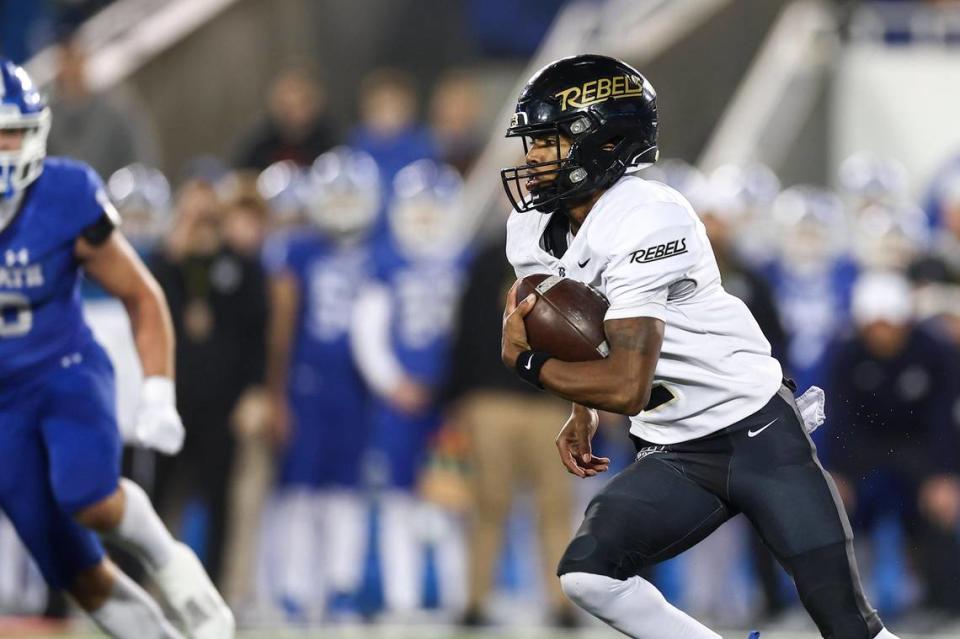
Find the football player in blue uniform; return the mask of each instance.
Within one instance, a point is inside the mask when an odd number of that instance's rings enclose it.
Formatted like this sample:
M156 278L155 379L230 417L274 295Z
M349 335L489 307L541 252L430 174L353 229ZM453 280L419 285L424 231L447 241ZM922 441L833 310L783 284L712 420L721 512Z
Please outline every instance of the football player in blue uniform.
M88 166L71 160L45 157L51 113L23 69L0 58L0 507L7 514L51 587L64 590L111 636L136 639L181 637L151 598L106 558L98 534L128 546L143 561L187 636L204 639L233 637L233 618L191 551L173 539L159 519L143 489L119 476L121 444L116 419L113 368L82 317L79 284L84 272L127 307L145 377L134 426L138 443L172 455L179 450L185 434L174 404L171 324L161 292L116 227L116 214L97 175Z
M456 169L430 160L419 160L400 170L395 177L387 218L389 233L376 249L374 278L363 288L354 311L352 341L359 368L375 395L371 419L371 446L385 486L380 502L380 556L383 568L384 597L388 612L403 617L421 607L426 544L435 546L442 604L457 613L465 604L465 551L459 519L416 497L418 478L427 458L429 438L438 431L442 421L437 394L446 374L455 314L464 280L467 255L460 197L462 184Z
M836 333L849 319L851 293L858 269L849 255L849 227L841 200L831 192L814 187L794 186L783 191L774 202L772 215L779 240L776 244L777 256L765 266L764 273L771 285L787 336L785 366L800 388L806 388L824 379L827 349Z
M275 552L278 578L271 590L291 618L308 622L324 614L327 598L349 594L359 587L366 545L367 511L361 490L368 393L351 356L349 333L354 299L372 267L367 238L380 210L379 172L372 158L363 152L341 147L320 156L296 187L309 224L290 228L267 241L263 257L270 280L271 313L268 346L268 384L275 412L274 435L280 445L281 455L274 515L268 519L277 531L269 547Z

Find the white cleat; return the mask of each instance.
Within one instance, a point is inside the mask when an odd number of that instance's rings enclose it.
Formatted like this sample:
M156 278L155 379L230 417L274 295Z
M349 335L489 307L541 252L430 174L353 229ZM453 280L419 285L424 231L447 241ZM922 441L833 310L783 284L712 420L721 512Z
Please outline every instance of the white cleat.
M152 575L166 602L173 611L179 624L189 639L233 639L235 635L235 621L232 613L214 586L199 560L190 548L184 544L177 542L177 548L168 564Z

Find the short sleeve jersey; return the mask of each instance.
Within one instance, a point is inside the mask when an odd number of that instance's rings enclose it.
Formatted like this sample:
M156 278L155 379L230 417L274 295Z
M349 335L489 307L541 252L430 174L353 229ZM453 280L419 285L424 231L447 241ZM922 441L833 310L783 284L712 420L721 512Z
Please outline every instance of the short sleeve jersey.
M595 286L610 302L606 320L651 316L665 322L664 339L654 378L651 402L643 412L631 417L631 433L654 444L670 444L702 437L732 424L761 408L777 392L783 378L779 363L771 356L770 345L744 303L723 289L718 268L705 229L687 201L680 194L663 184L626 175L599 198L561 259L544 250L543 236L551 216L536 213L512 214L508 222L507 255L519 278L536 273L558 274Z
M88 166L72 160L48 157L45 161L43 172L24 194L19 210L5 228L0 229L0 381L44 368L80 350L94 339L84 320L79 290L83 270L74 253L76 240L85 229L96 223L110 207L99 176Z

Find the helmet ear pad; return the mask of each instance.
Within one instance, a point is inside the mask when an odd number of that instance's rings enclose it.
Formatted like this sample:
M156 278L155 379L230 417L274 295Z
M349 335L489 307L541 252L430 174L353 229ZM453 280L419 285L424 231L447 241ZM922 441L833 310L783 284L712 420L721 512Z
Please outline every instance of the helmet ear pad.
M608 187L618 180L633 163L635 158L646 151L645 145L638 140L636 123L619 118L609 118L599 127L595 126L575 138L569 154L570 165L582 168L586 173L585 179L578 181L569 180L576 170L567 172L567 178L576 189L569 192L571 197L584 190L592 190Z

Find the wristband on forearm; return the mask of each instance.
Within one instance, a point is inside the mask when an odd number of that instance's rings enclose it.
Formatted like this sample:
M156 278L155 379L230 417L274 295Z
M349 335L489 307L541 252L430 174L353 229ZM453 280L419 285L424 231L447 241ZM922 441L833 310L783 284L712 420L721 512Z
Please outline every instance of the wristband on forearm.
M518 357L515 364L515 370L519 377L528 383L540 389L543 389L540 379L541 370L544 365L552 356L546 353L532 350L522 351Z

